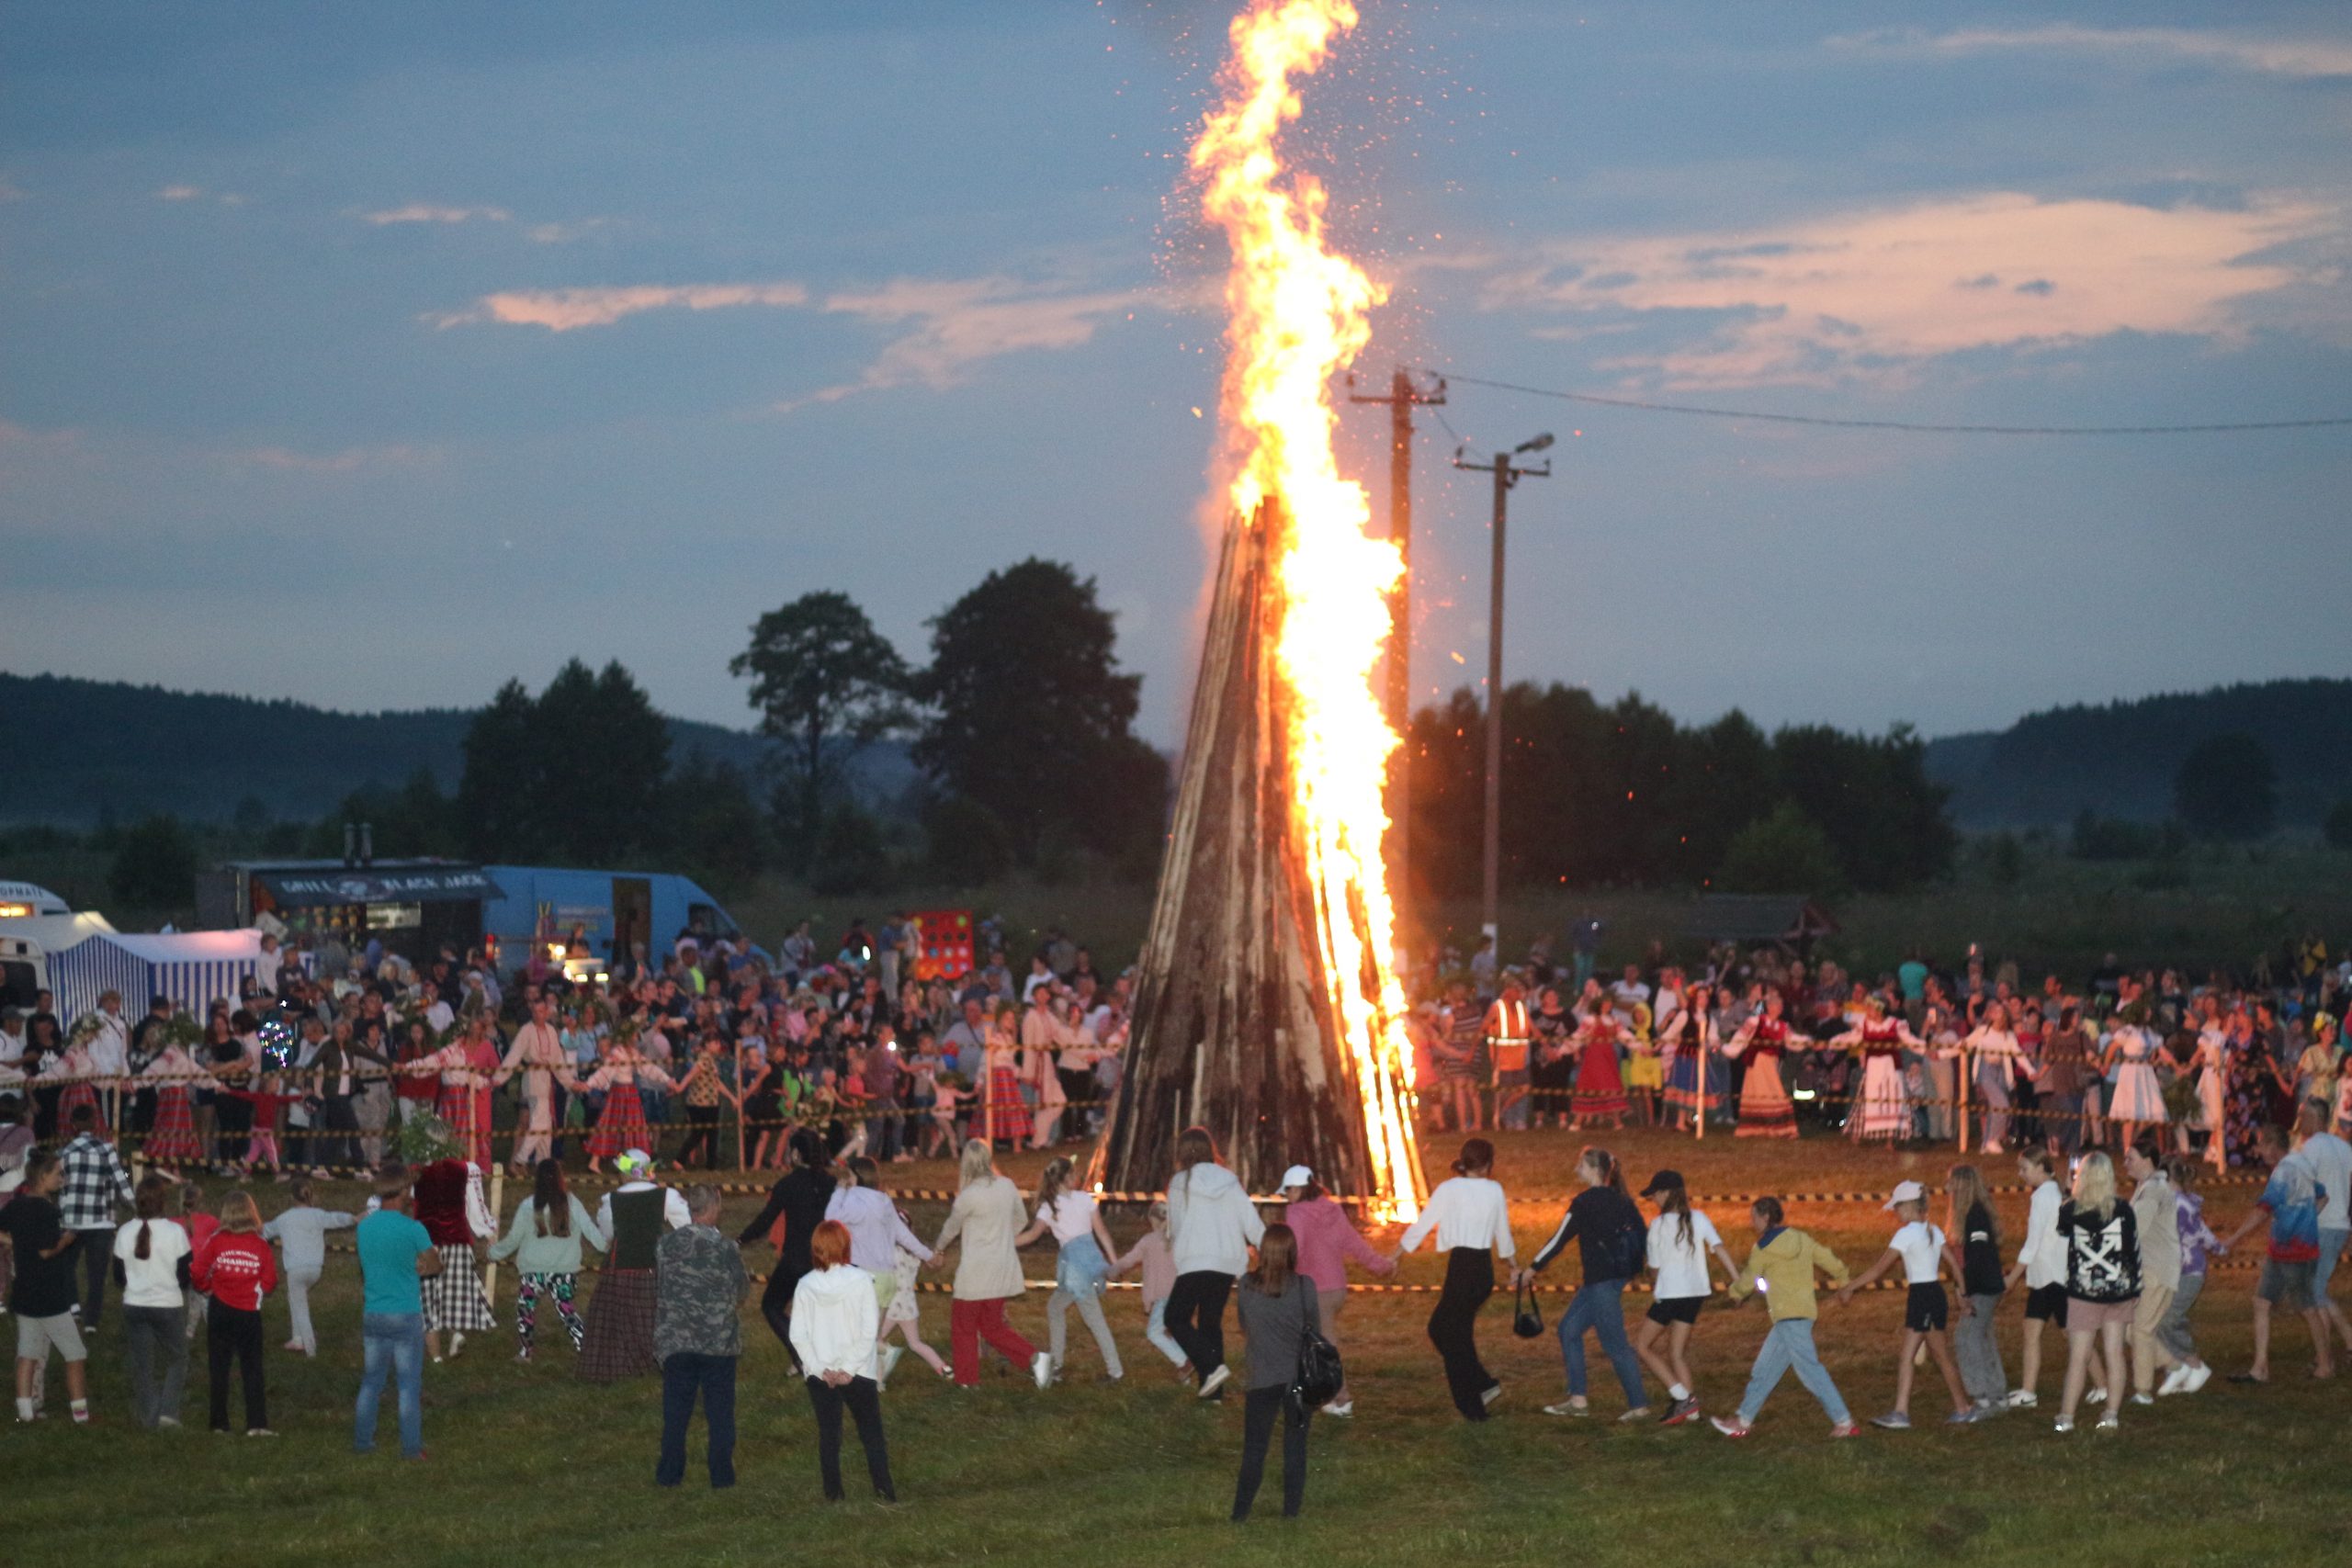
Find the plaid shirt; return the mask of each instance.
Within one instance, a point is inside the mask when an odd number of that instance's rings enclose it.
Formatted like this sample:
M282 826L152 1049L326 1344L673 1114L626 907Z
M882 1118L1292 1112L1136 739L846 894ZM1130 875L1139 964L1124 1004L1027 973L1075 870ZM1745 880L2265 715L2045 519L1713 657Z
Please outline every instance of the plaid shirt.
M117 1224L117 1200L130 1201L135 1192L129 1174L114 1146L86 1133L75 1136L59 1154L64 1183L58 1196L62 1226L70 1230L113 1229Z

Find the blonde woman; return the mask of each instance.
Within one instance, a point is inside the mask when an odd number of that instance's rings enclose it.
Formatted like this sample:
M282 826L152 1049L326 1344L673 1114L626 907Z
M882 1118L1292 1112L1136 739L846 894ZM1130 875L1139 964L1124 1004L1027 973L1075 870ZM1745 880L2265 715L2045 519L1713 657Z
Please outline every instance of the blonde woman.
M956 1384L964 1390L978 1387L979 1342L984 1339L1016 1366L1030 1371L1041 1390L1050 1382L1052 1359L1013 1330L1006 1320L1005 1303L1025 1290L1015 1239L1028 1215L1016 1184L995 1170L989 1143L977 1138L966 1143L960 1164L960 1190L934 1247L936 1253L961 1243L951 1311L952 1355Z
M2070 1353L2056 1431L2072 1432L2097 1338L2106 1400L2097 1430L2112 1432L2120 1427L2119 1405L2126 1392L2125 1338L2133 1323L2142 1286L2142 1259L2132 1207L2119 1199L2112 1163L2103 1152L2086 1155L2075 1178L2072 1200L2061 1208L2057 1228L2066 1251L2066 1330Z

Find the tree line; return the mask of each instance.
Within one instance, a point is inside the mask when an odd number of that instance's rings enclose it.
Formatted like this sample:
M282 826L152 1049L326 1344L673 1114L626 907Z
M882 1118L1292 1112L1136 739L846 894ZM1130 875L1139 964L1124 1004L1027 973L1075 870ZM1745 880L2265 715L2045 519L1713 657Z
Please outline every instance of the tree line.
M1709 724L1686 727L1634 693L1606 705L1577 687L1518 683L1504 691L1500 854L1503 881L1511 886L1623 885L1777 892L1905 891L1950 872L1958 840L1946 809L1946 791L1925 775L1925 744L1905 725L1879 736L1850 734L1824 726L1786 726L1770 736L1737 709ZM1411 872L1416 891L1441 897L1467 897L1481 886L1485 776L1484 705L1465 688L1415 716L1406 748L1412 777Z

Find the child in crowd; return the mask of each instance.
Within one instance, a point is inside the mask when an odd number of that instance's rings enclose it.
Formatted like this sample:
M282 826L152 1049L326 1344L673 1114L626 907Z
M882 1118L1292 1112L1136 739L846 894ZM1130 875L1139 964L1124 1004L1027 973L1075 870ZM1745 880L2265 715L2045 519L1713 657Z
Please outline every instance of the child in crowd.
M1710 1417L1710 1424L1727 1438L1747 1438L1762 1406L1783 1375L1792 1369L1831 1418L1833 1438L1849 1438L1860 1433L1829 1373L1820 1361L1813 1336L1818 1312L1814 1278L1817 1270L1840 1286L1849 1278L1842 1260L1805 1233L1784 1225L1784 1210L1777 1198L1764 1197L1751 1208L1751 1220L1758 1237L1748 1258L1729 1290L1728 1299L1735 1307L1758 1292L1764 1296L1772 1320L1737 1411L1732 1417Z
M1949 1261L1946 1233L1928 1221L1925 1190L1918 1181L1899 1181L1885 1208L1902 1220L1884 1254L1865 1272L1840 1288L1835 1299L1841 1306L1899 1264L1904 1269L1907 1292L1899 1353L1894 1406L1889 1413L1873 1418L1872 1425L1885 1430L1909 1430L1911 1424L1908 1409L1915 1374L1915 1358L1924 1342L1943 1373L1953 1407L1946 1424L1963 1425L1974 1420L1974 1407L1955 1365L1948 1337L1950 1305L1940 1277Z
M2210 1259L2225 1249L2202 1215L2202 1195L2195 1190L2200 1163L2186 1154L2176 1154L2167 1158L2164 1166L2178 1195L2176 1220L2180 1247L2180 1280L2168 1308L2154 1332L2157 1341L2176 1363L2157 1389L2158 1397L2199 1392L2211 1378L2211 1369L2197 1353L2189 1321L2206 1280Z
M1135 1268L1141 1270L1141 1293L1147 1318L1147 1339L1178 1368L1178 1381L1182 1382L1188 1369L1188 1356L1166 1327L1165 1314L1176 1277L1171 1248L1168 1237L1168 1206L1164 1197L1152 1202L1148 1229L1113 1266L1110 1278L1115 1279Z
M492 1261L514 1260L519 1282L515 1308L519 1363L532 1360L537 1303L542 1295L552 1302L577 1354L583 1344L584 1326L574 1306L576 1277L582 1264L582 1243L603 1251L608 1238L579 1199L568 1192L560 1161L549 1157L536 1164L534 1193L518 1204L506 1234L490 1248Z
M2007 1410L2007 1384L1995 1318L2005 1288L1999 1223L1983 1177L1973 1165L1952 1166L1947 1180L1949 1234L1947 1247L1954 1274L1962 1282L1959 1327L1954 1332L1954 1352L1977 1419L1984 1419Z
M262 1223L252 1195L240 1188L224 1196L219 1207L220 1228L193 1259L191 1282L209 1298L208 1335L211 1430L229 1432L229 1378L232 1360L241 1371L247 1437L276 1437L267 1421L262 1337L262 1303L278 1281L276 1259L261 1235Z
M326 1232L354 1226L356 1216L347 1213L326 1211L315 1205L312 1179L306 1176L295 1179L290 1189L294 1205L267 1223L262 1230L263 1240L277 1243L283 1250L283 1271L291 1319L291 1337L283 1348L313 1357L317 1354L317 1338L309 1310L309 1292L322 1275L325 1259Z
M920 1304L917 1276L923 1260L901 1243L894 1242L894 1289L881 1314L879 1337L883 1347L876 1377L877 1385L885 1385L902 1355L902 1348L887 1344L894 1329L901 1336L905 1349L910 1349L942 1378L953 1375L949 1363L923 1340L920 1327ZM899 1213L902 1224L908 1220L904 1211Z

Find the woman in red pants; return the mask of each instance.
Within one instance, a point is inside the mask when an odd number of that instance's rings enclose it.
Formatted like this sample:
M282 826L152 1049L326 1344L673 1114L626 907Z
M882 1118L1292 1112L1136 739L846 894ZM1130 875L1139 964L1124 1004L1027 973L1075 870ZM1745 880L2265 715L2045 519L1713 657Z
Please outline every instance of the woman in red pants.
M984 1138L967 1141L961 1158L960 1190L933 1250L942 1255L951 1243L961 1241L951 1314L954 1378L959 1388L978 1386L979 1341L985 1339L1017 1367L1028 1369L1042 1390L1051 1379L1051 1359L1015 1332L1005 1319L1005 1302L1022 1294L1025 1288L1015 1240L1029 1216L1016 1184L994 1170L991 1147ZM941 1259L935 1256L929 1266L936 1269Z

